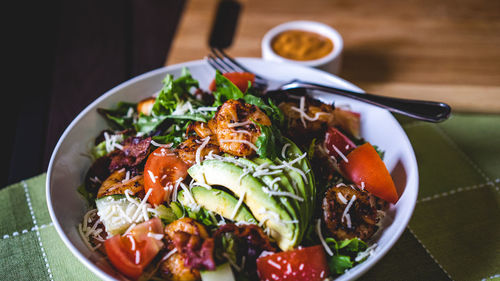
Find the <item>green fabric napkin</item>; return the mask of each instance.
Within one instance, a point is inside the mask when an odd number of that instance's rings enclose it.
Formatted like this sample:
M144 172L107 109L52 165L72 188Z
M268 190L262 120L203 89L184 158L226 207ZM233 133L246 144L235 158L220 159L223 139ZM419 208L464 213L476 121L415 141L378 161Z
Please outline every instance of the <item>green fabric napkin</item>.
M446 122L438 124L419 122L404 118L398 118L413 144L419 166L420 180L419 199L409 226L397 243L382 260L359 280L500 280L500 215L499 211L500 167L500 115L454 115ZM49 216L45 199L45 174L8 186L0 192L0 267L3 280L94 280L99 279L81 264L69 251L58 236Z

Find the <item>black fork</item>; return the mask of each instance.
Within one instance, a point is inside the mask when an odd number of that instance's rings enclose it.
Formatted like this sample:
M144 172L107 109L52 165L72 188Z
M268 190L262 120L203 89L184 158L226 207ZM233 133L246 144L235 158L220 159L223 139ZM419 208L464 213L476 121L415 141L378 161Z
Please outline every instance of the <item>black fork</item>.
M254 86L260 90L265 91L268 86L268 82L266 79L251 71L231 57L225 53L222 49L218 48L211 48L211 54L207 54L207 62L215 69L222 73L235 72L246 72L251 73L255 75L255 79Z
M293 80L283 84L275 89L269 89L269 81L249 70L225 53L222 49L216 48L211 48L212 54L207 55L207 62L215 69L222 73L233 72L246 72L253 73L255 77L254 87L260 90L263 94L268 96L272 95L275 98L282 98L292 91L299 91L300 95L308 95L310 91L319 91L344 96L380 107L384 108L390 111L411 117L419 120L431 122L441 122L447 119L451 113L451 107L445 103L430 101L405 99L389 97L365 93L360 93L304 81L298 80Z

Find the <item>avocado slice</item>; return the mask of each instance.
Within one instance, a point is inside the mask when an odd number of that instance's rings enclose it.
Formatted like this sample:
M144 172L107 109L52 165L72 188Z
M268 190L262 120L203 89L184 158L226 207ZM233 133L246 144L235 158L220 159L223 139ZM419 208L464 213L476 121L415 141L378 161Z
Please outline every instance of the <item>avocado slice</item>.
M315 201L314 197L316 193L315 181L311 167L311 166L307 157L306 157L293 165L305 173L307 181L297 172L289 169L285 169L285 171L290 177L292 182L295 182L297 188L303 198L306 199L304 206L306 210L306 213L304 217L305 221L310 221L313 214ZM286 161L290 161L303 154L303 153L294 142L284 137L283 136L284 142L291 144L286 151Z
M276 196L289 212L294 219L298 220L299 226L295 234L296 236L297 244L300 243L305 227L306 221L302 220L304 216L301 211L305 209L299 205L305 202L300 202L293 198L288 197L284 196ZM270 176L272 175L259 176L260 179L269 187L273 180L279 177L281 180L275 183L278 185L279 191L289 192L298 196L302 198L301 194L297 193L285 173L280 173ZM246 163L250 166L256 167L256 166L264 164L274 165L277 164L266 158L253 158L251 161L240 157L239 161Z
M215 188L209 189L200 186L191 187L191 193L197 204L208 210L216 213L226 218L239 222L257 223L258 222L243 203L239 208L233 219L231 217L237 205L238 201L236 198L227 192ZM178 200L182 205L188 204L187 198L184 195L184 191L180 191L178 195Z
M242 168L233 163L215 159L210 159L194 165L188 169L189 175L197 181L210 185L218 185L226 187L234 193L238 198L244 196L243 202L246 204L256 219L270 230L270 236L275 239L279 247L283 250L291 250L295 246L297 241L294 234L298 225L293 223L288 222L294 220L287 211L274 197L270 196L263 191L262 187L265 186L260 180L250 175L242 176L245 172Z

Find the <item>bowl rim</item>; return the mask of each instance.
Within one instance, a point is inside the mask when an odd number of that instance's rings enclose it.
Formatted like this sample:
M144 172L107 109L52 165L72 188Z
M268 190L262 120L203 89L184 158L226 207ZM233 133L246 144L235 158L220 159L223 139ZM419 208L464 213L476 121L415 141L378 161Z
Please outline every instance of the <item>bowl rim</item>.
M89 104L79 113L67 127L59 139L52 153L47 171L46 182L46 198L48 210L54 226L61 239L70 250L74 256L96 275L104 280L117 280L101 269L74 246L64 231L53 209L51 191L51 181L55 159L63 142L76 124L90 111L93 110L94 105L99 103L123 88L127 87L136 82L163 72L168 72L183 67L197 66L206 63L205 60L195 60L167 66L152 70L132 78L121 83L107 91ZM395 226L394 235L388 239L386 247L382 249L378 248L376 251L378 255L370 262L364 262L356 266L356 272L348 271L336 278L335 280L340 281L356 279L380 261L394 245L400 237L408 225L414 211L417 199L419 186L418 166L415 154L412 146L406 134L394 117L390 115L403 132L404 147L409 149L409 160L413 165L409 166L409 171L413 177L409 177L406 186L410 186L415 189L412 193L405 192L402 196L414 196L409 201L406 210L407 215L401 218L401 223ZM321 70L313 69L315 71L323 72L338 82L363 92L359 87L333 74ZM256 60L264 62L270 62L261 58L244 58L237 59L248 60ZM296 68L298 66L294 63L272 62L278 64L288 64ZM299 65L298 67L304 67Z
M290 21L282 23L274 27L267 31L262 40L261 45L263 56L265 58L264 54L272 56L272 58L276 60L314 67L324 65L339 58L343 50L343 39L339 32L331 26L321 22L302 20L295 21ZM329 38L333 44L333 48L331 52L320 58L313 60L293 60L281 56L274 51L271 45L273 39L279 34L288 30L299 30L313 32Z

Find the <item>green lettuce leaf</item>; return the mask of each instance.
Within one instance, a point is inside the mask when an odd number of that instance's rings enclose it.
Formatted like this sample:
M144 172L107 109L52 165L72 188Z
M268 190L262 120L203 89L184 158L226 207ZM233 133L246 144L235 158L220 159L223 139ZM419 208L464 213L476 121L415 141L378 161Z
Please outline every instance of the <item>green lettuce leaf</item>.
M134 124L134 127L137 132L147 134L156 129L161 124L165 121L166 117L161 115L157 116L150 116L144 115L141 113Z
M187 128L191 122L190 120L179 120L179 122L170 126L167 130L165 134L154 136L153 135L152 140L158 143L163 144L167 144L171 143L173 148L177 147L179 144L183 142L186 138L185 131L186 133Z
M218 71L216 71L215 81L216 89L213 93L215 101L212 106L219 106L223 104L226 100L232 99L237 100L244 97L244 93L242 93L240 89Z
M107 142L103 141L98 144L91 149L91 154L93 158L93 159L97 159L106 155L107 155L106 144L106 143Z
M349 256L341 255L333 255L328 262L329 267L331 271L337 274L342 274L346 271L345 270L349 269L353 267L353 262L352 262L350 257Z
M136 103L123 102L119 102L115 108L110 109L98 108L97 112L103 116L111 127L116 130L123 130L133 128L133 115L129 114L131 108L134 113L137 105Z
M340 242L331 237L329 237L324 239L335 254L331 257L330 256L328 263L331 271L337 274L342 274L348 269L358 264L363 261L357 261L355 260L358 254L364 251L368 248L365 242L357 238L350 239L346 239L341 241Z
M282 145L282 139L281 132L274 126L265 126L258 123L254 123L260 127L261 134L258 138L255 144L257 148L257 154L263 158L267 158L272 160L276 159L281 151Z
M174 80L173 74L167 74L163 81L163 87L157 97L152 109L152 115L155 116L166 115L170 115L175 109L181 100L182 99L186 99L186 97L191 96L190 91L193 87L198 87L198 82L191 75L187 68L183 68L182 73L180 77Z

